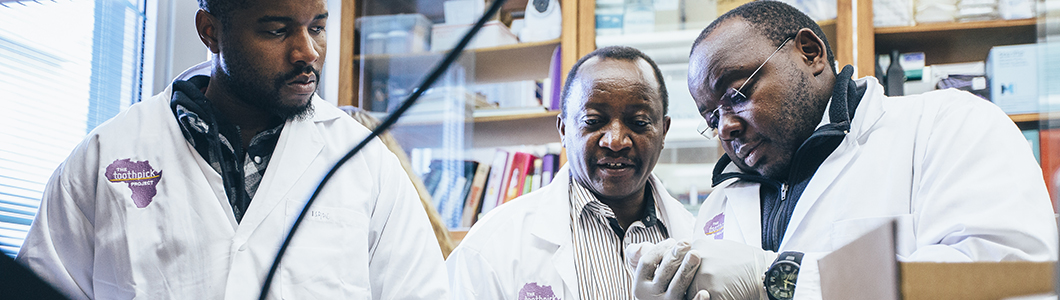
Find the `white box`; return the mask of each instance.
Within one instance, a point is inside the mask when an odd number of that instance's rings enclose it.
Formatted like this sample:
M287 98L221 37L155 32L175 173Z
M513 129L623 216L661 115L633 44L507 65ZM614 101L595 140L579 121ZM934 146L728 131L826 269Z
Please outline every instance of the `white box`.
M518 43L518 39L504 24L497 21L490 21L483 26L465 49L487 48ZM431 32L431 51L437 52L452 49L466 33L472 24L465 25L437 25L433 26Z
M1039 111L1037 63L1038 56L1036 44L1026 44L1024 45L998 46L991 48L987 59L986 68L987 76L990 82L990 89L991 101L998 105L1004 111L1009 114L1034 113Z

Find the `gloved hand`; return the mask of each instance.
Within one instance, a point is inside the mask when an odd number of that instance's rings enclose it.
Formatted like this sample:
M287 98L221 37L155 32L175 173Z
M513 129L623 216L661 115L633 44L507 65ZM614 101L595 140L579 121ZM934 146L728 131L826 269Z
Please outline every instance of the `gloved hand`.
M756 299L768 299L763 283L765 273L777 256L775 252L762 250L754 247L732 241L708 239L700 239L693 242L691 253L697 255L700 259L700 266L687 292L690 297L694 295L696 300L733 300Z
M695 273L699 266L700 258L690 251L691 243L686 240L679 241L672 239L667 239L656 245L649 243L641 243L628 246L625 253L628 265L635 266L634 293L638 300L683 300Z

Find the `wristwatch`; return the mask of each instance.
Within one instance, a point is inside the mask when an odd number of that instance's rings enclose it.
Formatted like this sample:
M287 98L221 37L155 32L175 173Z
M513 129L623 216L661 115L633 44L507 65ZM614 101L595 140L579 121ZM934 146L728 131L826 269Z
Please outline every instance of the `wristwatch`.
M765 274L764 285L768 296L770 300L789 300L793 298L797 279L803 253L794 251L786 251L779 254L777 258L772 264Z

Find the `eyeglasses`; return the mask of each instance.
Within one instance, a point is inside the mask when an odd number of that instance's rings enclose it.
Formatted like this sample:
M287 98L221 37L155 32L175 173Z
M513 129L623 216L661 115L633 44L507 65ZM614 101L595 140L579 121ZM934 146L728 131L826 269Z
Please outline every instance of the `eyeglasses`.
M791 36L783 41L781 45L750 75L738 89L729 88L726 94L722 96L722 103L708 115L704 116L697 129L700 134L709 139L715 139L718 135L718 128L720 120L720 111L727 106L729 111L733 110L732 106L746 103L749 99L745 94L741 92L743 89L751 80L764 66L772 57L782 49L791 38Z

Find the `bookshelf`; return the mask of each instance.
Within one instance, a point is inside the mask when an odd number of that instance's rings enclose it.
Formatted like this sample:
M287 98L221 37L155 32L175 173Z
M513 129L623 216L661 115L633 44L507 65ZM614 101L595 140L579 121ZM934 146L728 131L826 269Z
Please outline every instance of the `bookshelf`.
M558 110L505 108L502 104L502 109L475 111L446 108L443 114L426 110L402 118L390 131L406 152L417 151L429 160L475 160L482 164L492 164L481 155L496 148L555 143L561 141L556 126ZM362 35L356 21L359 17L419 13L435 24L444 23L443 1L393 0L342 0L342 24L340 52L339 96L338 105L353 105L370 111L374 103L378 112L381 98L388 104L405 97L392 87L398 86L404 94L409 92L449 51L433 51L393 54L362 54ZM578 58L592 50L579 46L578 28L580 3L575 0L561 0L561 6L564 25L560 38L548 40L465 50L450 70L461 69L454 75L447 75L432 87L470 88L482 84L500 84L550 78L552 59L558 54L562 59L560 77L566 76L566 71ZM524 10L528 0L509 0L500 13ZM450 237L457 243L467 231L450 229ZM378 97L382 81L384 97ZM452 99L449 94L435 98ZM448 93L464 95L462 91ZM472 102L472 92L466 102ZM417 33L406 31L411 36ZM384 113L376 112L377 117Z
M559 39L546 41L514 44L495 47L466 50L463 55L473 57L474 74L473 81L477 83L491 83L538 79L548 77L549 65L553 52L560 43ZM370 66L373 70L366 70L365 73L373 73L384 72L412 74L422 73L425 68L434 67L448 52L422 52L420 53L408 53L389 55L382 54L370 55L355 55L353 59L356 65ZM515 57L520 59L510 59Z

